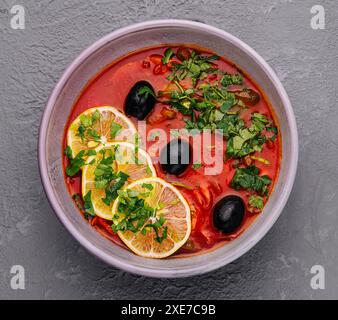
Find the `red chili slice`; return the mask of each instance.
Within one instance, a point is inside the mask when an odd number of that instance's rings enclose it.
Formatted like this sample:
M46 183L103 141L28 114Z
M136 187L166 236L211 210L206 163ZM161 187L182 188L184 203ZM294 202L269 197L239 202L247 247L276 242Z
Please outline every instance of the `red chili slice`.
M162 66L163 65L159 64L155 66L153 70L153 73L156 75L162 74Z
M161 74L163 74L167 72L168 70L168 69L167 65L162 65L161 68Z

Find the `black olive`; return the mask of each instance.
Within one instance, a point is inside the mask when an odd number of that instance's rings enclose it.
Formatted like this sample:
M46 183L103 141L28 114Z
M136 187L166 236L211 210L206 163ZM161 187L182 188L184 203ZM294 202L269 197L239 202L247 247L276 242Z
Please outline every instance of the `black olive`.
M166 173L169 173L175 175L179 175L183 173L189 166L192 157L190 144L187 142L178 138L179 139L174 139L169 142L160 153L160 162L162 170Z
M133 86L126 97L124 110L127 115L135 117L139 120L144 120L148 114L152 111L155 105L156 101L155 97L151 94L149 92L145 92L141 94L139 92L142 87L147 87L153 92L154 92L153 88L149 82L145 81L139 81Z
M237 230L241 224L244 218L245 212L245 205L242 199L235 195L230 195L225 197L218 201L213 210L213 222L215 227L221 231L226 234L230 234Z

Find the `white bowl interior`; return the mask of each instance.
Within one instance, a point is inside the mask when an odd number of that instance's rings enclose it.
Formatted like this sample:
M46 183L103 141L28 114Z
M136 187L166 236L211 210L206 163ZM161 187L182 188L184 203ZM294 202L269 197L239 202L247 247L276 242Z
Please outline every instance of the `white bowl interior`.
M183 21L164 21L137 25L115 32L102 39L84 52L70 67L60 81L49 101L42 123L40 142L40 166L42 177L46 191L56 213L71 233L88 249L100 258L113 265L131 272L156 277L170 277L189 276L206 272L224 265L232 261L244 253L263 237L278 217L286 201L292 186L297 162L297 135L292 110L284 90L269 68L254 51L235 38L219 30L202 24ZM232 61L249 74L265 93L273 106L281 127L283 156L279 177L274 190L264 210L250 227L237 239L211 252L187 258L173 258L162 260L146 259L135 255L129 251L119 247L99 234L82 218L70 197L64 180L61 156L63 132L68 117L75 101L83 88L90 79L112 61L130 52L146 47L161 44L178 44L176 43L194 44L210 49Z

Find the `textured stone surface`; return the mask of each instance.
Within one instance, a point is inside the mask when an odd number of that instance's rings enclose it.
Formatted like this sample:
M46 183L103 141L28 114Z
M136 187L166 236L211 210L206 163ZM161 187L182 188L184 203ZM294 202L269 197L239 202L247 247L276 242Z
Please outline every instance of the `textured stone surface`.
M111 299L134 298L152 299L159 298L241 299L254 298L314 298L338 298L338 220L337 173L338 145L336 140L338 117L337 109L338 5L336 0L319 1L326 10L326 30L312 30L310 26L310 9L317 1L283 0L222 1L218 0L191 1L138 0L112 1L103 0L41 1L25 0L26 30L11 30L9 23L9 10L17 1L0 1L0 137L0 298L38 298L55 299L60 298ZM242 39L259 52L277 72L291 99L298 122L300 141L300 164L294 190L281 217L265 238L248 253L233 263L210 274L188 279L162 280L134 276L107 266L86 252L68 233L58 221L48 204L39 179L36 155L39 121L50 93L65 68L80 52L97 39L115 29L136 22L159 18L183 18L199 20L226 30ZM26 290L15 290L10 289L10 267L15 264L24 265L26 272ZM326 290L312 290L310 286L310 267L315 264L324 265L326 272Z

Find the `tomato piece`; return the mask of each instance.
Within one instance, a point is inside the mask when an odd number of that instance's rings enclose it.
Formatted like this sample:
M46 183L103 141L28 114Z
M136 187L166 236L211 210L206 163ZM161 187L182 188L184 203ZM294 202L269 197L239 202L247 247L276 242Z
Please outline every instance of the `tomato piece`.
M216 75L218 74L211 74L208 76L208 80L212 81L216 80L218 76Z
M147 123L153 125L153 124L157 124L161 123L166 120L165 116L160 113L154 113L150 115L147 119Z
M98 217L96 218L98 218L97 223L106 231L110 234L115 235L115 234L112 229L110 225L107 223L105 219Z
M161 113L154 113L150 115L147 119L147 123L150 124L158 124L163 122L167 120L175 119L177 114L176 113L175 111L167 107L163 107L163 109L159 112Z
M169 108L165 107L161 110L161 114L167 119L175 119L176 117L176 112L173 110Z
M158 54L152 54L151 56L150 54L150 58L149 56L150 61L156 65L162 64L162 62L163 56Z
M72 184L74 184L75 180L73 179L75 178L69 177L66 178L67 182L67 183Z

